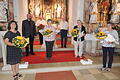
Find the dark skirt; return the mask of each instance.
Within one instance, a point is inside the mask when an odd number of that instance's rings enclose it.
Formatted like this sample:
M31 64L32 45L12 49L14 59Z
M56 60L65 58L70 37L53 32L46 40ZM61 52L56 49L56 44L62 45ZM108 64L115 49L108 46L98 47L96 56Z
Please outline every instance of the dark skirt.
M13 65L19 63L20 63L22 56L22 50L19 48L17 48L13 46L7 46L7 64Z

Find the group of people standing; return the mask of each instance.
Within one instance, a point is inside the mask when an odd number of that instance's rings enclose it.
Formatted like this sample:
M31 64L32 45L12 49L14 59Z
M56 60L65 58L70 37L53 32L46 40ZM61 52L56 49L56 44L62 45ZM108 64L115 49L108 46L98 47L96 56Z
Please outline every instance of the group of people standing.
M41 40L41 35L43 40L41 41L40 39L41 44L45 43L42 41L45 41L46 49L46 60L51 60L52 58L52 53L55 40L56 36L60 31L61 35L61 47L62 47L66 48L67 36L68 30L68 26L69 28L67 21L65 21L65 18L62 18L62 21L60 23L60 27L54 27L52 24L52 19L48 19L47 22L43 21L40 24L39 22L41 21L36 22L36 24L35 23L32 19L32 15L31 14L27 14L27 19L22 21L22 36L26 37L24 38L29 38L30 43L26 47L26 56L30 55L28 54L35 55L33 49L34 36L36 35L36 25L42 24L46 25L45 26L44 29L40 30L39 31L39 36ZM16 48L12 43L12 39L17 36L19 36L21 35L19 31L18 30L18 26L16 21L10 21L8 25L8 32L5 34L4 39L4 40L7 45L7 63L10 64L12 69L14 80L18 80L18 77L22 77L22 74L19 73L19 62L21 61L22 55L22 50L20 48ZM108 24L105 30L99 29L101 30L107 34L111 34L115 39L117 41L113 42L107 42L104 40L101 41L103 53L103 68L100 70L105 70L110 71L110 70L112 66L113 60L113 56L116 42L117 44L119 40L119 39L117 31L112 29L112 28L111 24ZM86 28L84 27L82 22L80 21L82 20L77 20L77 25L73 27L73 29L77 29L81 32L80 33L76 38L75 36L73 40L74 46L74 50L76 59L78 57L82 58L83 52L83 47L85 39L86 32ZM51 35L42 37L42 32L47 29L49 29L53 31ZM107 58L107 53L109 53L109 62L107 67L106 68ZM88 44L87 46L89 46ZM29 48L30 46L30 50Z
M19 77L22 77L22 74L19 73L19 64L23 55L22 54L22 49L20 48L15 47L12 42L12 39L16 37L17 36L21 36L26 37L24 38L29 38L29 44L25 47L26 51L26 56L29 56L31 53L31 55L35 55L34 51L33 50L34 37L36 34L36 27L38 24L39 23L35 23L32 19L32 15L31 14L27 14L27 19L22 21L22 36L20 33L18 30L18 25L16 21L10 21L8 24L8 30L4 36L4 41L7 46L7 64L10 64L11 66L11 67L13 74L14 80L18 80ZM61 46L66 48L67 36L68 29L68 25L67 20L66 22L64 18L63 18L61 23L59 24L63 27L59 27L57 28L52 25L52 19L48 19L46 23L45 21L44 24L42 20L42 23L40 23L45 25L44 29L40 30L39 31L39 36L41 44L43 44L45 41L46 51L46 60L50 59L50 60L52 59L52 55L53 47L55 41L56 35L61 30L62 41ZM51 35L49 36L44 36L43 38L43 35L41 33L46 29L49 29L53 31ZM44 39L44 42L43 40Z

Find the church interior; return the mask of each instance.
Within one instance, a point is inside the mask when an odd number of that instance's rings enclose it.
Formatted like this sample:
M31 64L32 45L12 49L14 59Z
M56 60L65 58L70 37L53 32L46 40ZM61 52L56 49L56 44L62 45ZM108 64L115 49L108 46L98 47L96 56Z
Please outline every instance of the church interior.
M23 76L18 79L13 79L16 80L120 80L120 42L119 40L119 44L115 45L115 51L113 57L114 57L113 62L113 66L111 70L112 71L101 71L100 68L102 68L103 51L102 50L101 41L98 39L96 39L96 34L100 31L98 30L106 29L107 25L110 24L114 27L118 34L118 38L120 39L120 0L0 0L0 80L13 80L11 68L9 64L7 64L6 59L7 56L6 45L4 41L3 37L8 30L8 23L13 20L17 21L18 26L18 30L22 36L23 26L22 28L23 24L22 21L26 19L27 19L27 14L31 14L32 15L32 19L35 23L36 31L34 38L33 47L34 55L32 55L26 56L26 52L25 46L22 50L22 57L19 68L20 68L19 71ZM39 30L37 24L37 22L41 19L47 22L45 23L46 25L47 23L48 25L47 20L50 19L52 20L52 24L55 28L55 29L59 28L60 24L60 23L63 18L65 19L65 20L68 24L68 28L66 46L64 47L62 46L61 37L61 32L58 32L58 34L56 34L55 39L53 46L52 60L46 60L46 44L44 40L45 38L44 36L42 43L40 40ZM82 52L83 50L82 58L80 57L75 57L74 37L70 35L74 27L78 24L77 21L80 20L82 25L84 26L86 31L85 36L85 40L83 44L83 47ZM88 62L88 63L83 62L83 64L81 60L89 61ZM42 22L38 25L45 24L43 23Z

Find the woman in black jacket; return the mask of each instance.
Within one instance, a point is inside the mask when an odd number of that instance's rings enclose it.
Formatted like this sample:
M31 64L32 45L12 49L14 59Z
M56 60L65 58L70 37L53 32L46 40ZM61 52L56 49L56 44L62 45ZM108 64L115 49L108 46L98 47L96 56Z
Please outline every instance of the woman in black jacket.
M73 29L78 29L80 33L77 37L74 37L74 47L75 57L79 57L82 58L83 51L84 37L86 33L85 27L83 26L81 20L77 20L77 25L73 27L75 28Z

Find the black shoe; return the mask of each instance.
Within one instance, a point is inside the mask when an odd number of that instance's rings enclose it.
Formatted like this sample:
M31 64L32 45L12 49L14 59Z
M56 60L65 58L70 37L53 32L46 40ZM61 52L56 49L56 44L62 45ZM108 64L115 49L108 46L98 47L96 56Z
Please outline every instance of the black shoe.
M16 75L13 76L14 80L18 80L18 76Z
M22 74L18 73L17 72L16 76L21 77L22 77Z
M24 56L29 56L29 53L28 53Z
M32 52L29 54L34 55L36 55Z
M66 46L63 47L66 48Z

